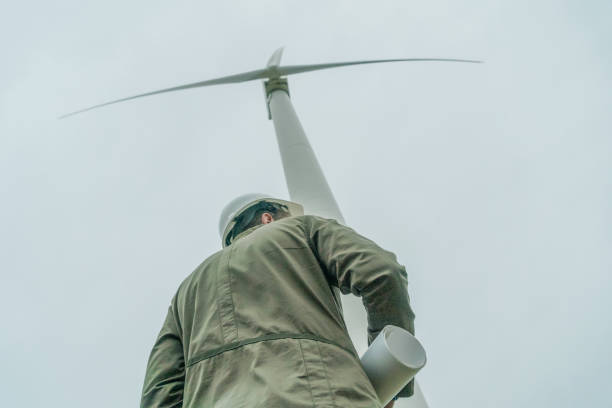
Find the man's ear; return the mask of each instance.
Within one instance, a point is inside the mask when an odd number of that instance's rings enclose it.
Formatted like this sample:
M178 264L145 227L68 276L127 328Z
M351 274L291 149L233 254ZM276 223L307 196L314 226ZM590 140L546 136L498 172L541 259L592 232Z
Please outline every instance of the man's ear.
M268 224L274 221L274 219L272 214L268 212L264 212L261 216L261 224Z

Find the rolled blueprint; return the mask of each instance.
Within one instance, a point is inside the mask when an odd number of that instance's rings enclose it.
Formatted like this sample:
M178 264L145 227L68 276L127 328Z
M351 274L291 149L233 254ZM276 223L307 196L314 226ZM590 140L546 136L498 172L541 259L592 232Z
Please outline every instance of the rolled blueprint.
M374 387L383 406L393 399L426 363L426 357L425 350L417 339L409 332L399 327L388 325L383 329L363 355L361 361L364 370Z

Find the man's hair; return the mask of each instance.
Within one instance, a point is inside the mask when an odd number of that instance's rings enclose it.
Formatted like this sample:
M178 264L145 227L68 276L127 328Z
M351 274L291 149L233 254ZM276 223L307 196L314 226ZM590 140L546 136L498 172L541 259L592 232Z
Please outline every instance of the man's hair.
M230 241L245 230L261 224L261 216L265 213L270 213L275 220L291 216L287 206L277 203L266 201L262 201L244 211L235 218L236 224L235 226L228 235L227 240Z

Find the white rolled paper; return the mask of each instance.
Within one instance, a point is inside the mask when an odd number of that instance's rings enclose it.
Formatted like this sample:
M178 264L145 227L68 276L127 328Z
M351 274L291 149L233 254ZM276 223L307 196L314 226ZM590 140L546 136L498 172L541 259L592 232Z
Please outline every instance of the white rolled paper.
M361 358L361 362L365 372L373 385L382 404L384 406L403 389L426 363L426 356L424 348L416 338L408 331L396 326L388 325L382 330Z

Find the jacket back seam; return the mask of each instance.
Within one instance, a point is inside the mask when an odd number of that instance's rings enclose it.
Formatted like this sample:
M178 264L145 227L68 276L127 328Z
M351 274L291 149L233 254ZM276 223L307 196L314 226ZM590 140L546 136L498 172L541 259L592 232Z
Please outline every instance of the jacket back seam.
M236 342L230 343L212 350L199 354L190 359L186 366L189 367L207 359L211 358L228 351L240 348L244 346L265 341L268 341L284 339L298 339L311 340L336 346L341 349L356 357L355 353L350 349L332 341L312 334L286 333L279 333L275 334L271 334L248 339Z

